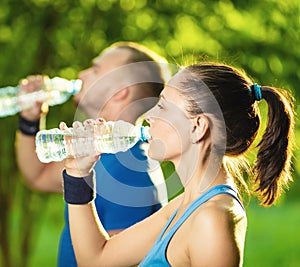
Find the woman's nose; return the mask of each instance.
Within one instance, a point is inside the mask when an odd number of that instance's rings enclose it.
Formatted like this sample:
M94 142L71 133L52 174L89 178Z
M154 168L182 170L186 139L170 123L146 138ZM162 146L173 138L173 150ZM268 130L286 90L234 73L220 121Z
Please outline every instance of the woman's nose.
M153 108L151 109L146 112L144 117L145 119L149 124L150 126L153 121L153 115L152 117L153 112Z

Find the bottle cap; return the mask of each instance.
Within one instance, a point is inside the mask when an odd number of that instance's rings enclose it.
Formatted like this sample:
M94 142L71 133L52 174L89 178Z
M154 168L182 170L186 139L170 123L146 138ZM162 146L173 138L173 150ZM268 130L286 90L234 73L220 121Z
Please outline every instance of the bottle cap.
M73 89L72 87L73 91L72 89L72 94L76 94L77 93L81 90L82 86L82 81L78 79L74 80L71 80L71 81L73 85Z
M151 136L149 132L149 126L141 126L140 131L141 129L141 135L140 137L141 141L147 141Z

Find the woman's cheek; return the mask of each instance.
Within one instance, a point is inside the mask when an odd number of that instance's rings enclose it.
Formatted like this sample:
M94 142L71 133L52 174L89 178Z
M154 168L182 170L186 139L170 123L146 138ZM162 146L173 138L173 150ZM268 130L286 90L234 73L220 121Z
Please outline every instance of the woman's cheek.
M151 158L158 161L171 160L178 156L178 153L180 156L182 145L177 136L171 135L173 134L164 133L165 139L160 139L158 138L154 139L150 142L148 154Z

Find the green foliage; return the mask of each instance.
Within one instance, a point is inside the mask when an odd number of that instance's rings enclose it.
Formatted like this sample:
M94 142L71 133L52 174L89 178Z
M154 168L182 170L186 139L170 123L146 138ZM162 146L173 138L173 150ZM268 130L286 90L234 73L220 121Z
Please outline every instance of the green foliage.
M300 77L300 54L299 45L300 41L299 22L300 7L297 0L278 1L273 0L257 1L219 0L215 1L173 0L47 0L1 0L0 8L0 87L17 84L20 79L28 75L39 73L68 78L76 78L80 70L89 66L92 59L104 48L116 41L125 40L139 42L145 45L164 56L172 63L185 64L203 60L216 60L232 64L245 69L257 83L282 87L292 90L298 99L300 93L297 89ZM24 225L32 225L31 232L39 232L38 223L32 223L34 218L40 222L44 205L30 206L22 211L16 207L26 198L30 204L37 199L47 203L47 198L26 190L20 183L20 174L17 169L14 151L14 137L17 126L17 115L0 120L1 149L0 176L0 211L1 215L0 232L1 245L0 266L26 266L27 259L34 248L34 240L24 235L13 235L13 241L9 233L16 228L11 228L16 217L14 213L17 208L19 217L25 218ZM57 127L58 122L62 119L71 122L74 116L73 104L69 102L64 105L52 108L48 116L47 128ZM287 200L299 201L300 186L292 186ZM295 185L299 185L300 163L294 159ZM170 199L179 192L180 187L176 186L169 191ZM252 256L247 254L248 261L246 266L258 266L251 263ZM172 171L169 165L164 172L168 176ZM22 251L25 245L28 249L26 257ZM296 135L299 131L299 126L297 122ZM297 159L299 154L297 150L295 159ZM16 261L23 258L23 263ZM268 248L264 253L269 254ZM287 263L283 260L278 262Z
M182 63L205 59L221 60L243 67L260 82L281 85L294 89L300 75L297 69L300 55L297 45L299 41L299 6L296 0L282 1L257 1L253 2L243 1L243 5L238 1L214 1L209 4L202 1L171 1L167 0L153 1L143 1L128 0L118 1L108 0L104 1L100 0L76 1L71 0L59 1L34 0L20 1L6 1L0 3L0 45L3 57L1 61L1 84L11 84L27 74L37 73L47 73L51 75L61 75L67 78L75 77L80 69L89 65L91 58L98 54L105 47L115 41L122 40L136 41L147 45L176 63ZM18 68L8 68L16 63Z
M170 201L183 192L183 187L179 177L175 170L174 164L172 162L166 161L161 163L161 167L163 174L165 178L166 185L168 193L168 200Z
M258 206L255 202L250 205L247 210L248 216L248 230L246 238L245 251L244 267L260 266L269 267L276 266L294 267L299 266L300 262L299 257L300 233L298 229L300 221L300 215L299 211L300 205L299 200L298 203L285 203L279 206L275 206L267 209Z

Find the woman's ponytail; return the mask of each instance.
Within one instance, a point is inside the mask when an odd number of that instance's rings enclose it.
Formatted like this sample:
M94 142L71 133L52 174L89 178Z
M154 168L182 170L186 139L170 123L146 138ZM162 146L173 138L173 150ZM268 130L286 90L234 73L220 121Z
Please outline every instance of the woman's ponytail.
M272 204L281 194L283 187L288 185L288 184L292 179L290 171L291 167L292 149L294 142L293 136L294 124L293 99L287 92L276 88L263 86L262 88L261 86L262 96L268 104L268 120L266 129L261 141L258 145L259 148L255 165L256 181L258 185L256 191L261 193L261 197L262 204L268 206Z

